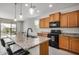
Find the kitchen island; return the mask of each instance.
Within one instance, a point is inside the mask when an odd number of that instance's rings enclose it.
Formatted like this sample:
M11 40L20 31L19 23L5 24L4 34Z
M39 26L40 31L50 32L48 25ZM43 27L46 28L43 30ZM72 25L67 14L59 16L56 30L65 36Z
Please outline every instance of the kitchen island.
M43 55L48 55L48 53L49 47L48 49L49 43L48 44L49 39L47 37L41 36L37 36L36 38L28 37L25 36L21 33L20 33L16 35L16 41L15 42L24 49L28 50L33 48L39 45L40 47L39 46L40 53L38 54Z

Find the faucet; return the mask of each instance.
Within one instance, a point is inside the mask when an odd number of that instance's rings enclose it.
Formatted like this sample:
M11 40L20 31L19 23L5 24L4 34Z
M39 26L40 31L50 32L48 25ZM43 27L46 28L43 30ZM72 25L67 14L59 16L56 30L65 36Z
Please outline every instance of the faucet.
M29 35L29 31L30 29L32 33L33 32L32 28L28 28L27 31L27 37L31 37Z

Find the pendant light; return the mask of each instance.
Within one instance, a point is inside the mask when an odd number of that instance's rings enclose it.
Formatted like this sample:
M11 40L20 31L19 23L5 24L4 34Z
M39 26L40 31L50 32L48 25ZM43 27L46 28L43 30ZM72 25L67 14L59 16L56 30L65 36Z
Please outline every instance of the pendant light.
M17 21L16 16L16 3L14 3L15 9L14 21Z
M22 2L20 5L20 15L19 16L21 20L23 18L22 11Z
M34 13L34 9L32 4L31 2L31 7L29 8L29 12L32 16Z

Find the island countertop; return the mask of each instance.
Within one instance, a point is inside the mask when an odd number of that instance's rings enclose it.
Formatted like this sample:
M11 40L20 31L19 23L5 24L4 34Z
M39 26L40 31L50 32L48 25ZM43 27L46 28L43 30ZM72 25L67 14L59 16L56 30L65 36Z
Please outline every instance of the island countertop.
M49 40L48 37L40 36L36 37L38 38L34 38L28 37L28 38L22 34L20 32L20 34L16 36L16 43L24 49L30 49L43 43L44 42L48 41Z

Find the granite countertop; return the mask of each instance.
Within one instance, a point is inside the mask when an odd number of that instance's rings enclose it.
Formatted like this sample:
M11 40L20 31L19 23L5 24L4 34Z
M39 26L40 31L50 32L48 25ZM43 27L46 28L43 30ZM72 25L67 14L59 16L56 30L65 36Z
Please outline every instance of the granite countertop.
M44 42L49 40L47 37L39 36L37 38L33 38L29 37L29 38L26 37L21 34L19 34L18 36L17 34L16 41L15 42L20 46L25 49L30 49L38 45L39 45Z
M79 34L77 33L61 33L61 35L72 37L79 37Z

